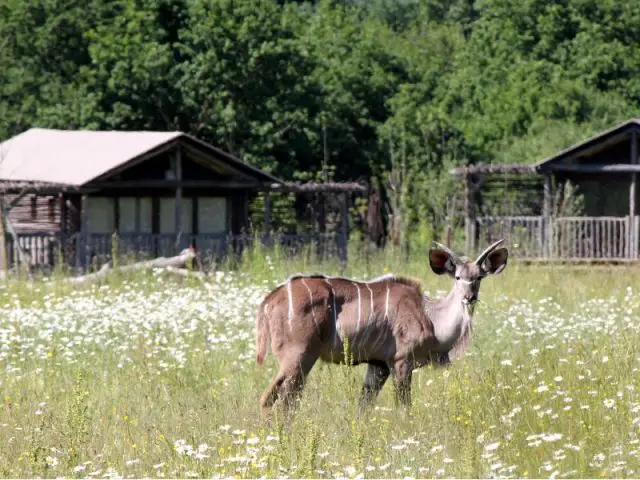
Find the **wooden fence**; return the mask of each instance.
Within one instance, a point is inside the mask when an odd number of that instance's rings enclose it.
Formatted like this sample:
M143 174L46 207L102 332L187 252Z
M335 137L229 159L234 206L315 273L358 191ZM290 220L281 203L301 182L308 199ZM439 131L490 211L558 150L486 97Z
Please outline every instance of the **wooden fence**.
M116 250L120 258L143 259L176 255L180 250L189 246L195 247L204 263L219 262L231 252L237 255L241 254L245 249L254 247L257 242L270 247L276 246L289 255L295 255L310 247L319 257L346 259L346 248L343 247L338 234L246 234L238 235L216 234L183 235L177 242L174 234L121 234L116 237L109 234L67 235L40 233L19 234L17 242L28 259L29 266L35 268L52 267L62 260L71 266L84 269L92 263L102 264L110 259ZM14 267L19 257L18 248L12 236L8 233L6 238L9 266Z
M476 229L478 235L475 244L489 243L499 238L504 238L512 254L520 258L535 259L551 258L571 260L592 259L619 260L638 260L640 217L550 217L546 219L541 216L512 216L510 217L478 217Z

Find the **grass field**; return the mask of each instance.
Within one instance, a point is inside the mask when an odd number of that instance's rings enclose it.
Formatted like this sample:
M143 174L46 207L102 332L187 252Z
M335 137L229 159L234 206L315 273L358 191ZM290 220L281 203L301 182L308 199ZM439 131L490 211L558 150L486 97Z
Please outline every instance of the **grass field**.
M0 292L0 477L358 477L640 477L640 374L639 274L631 267L600 268L524 267L512 261L503 274L483 281L471 348L466 357L447 369L425 368L414 374L414 407L407 412L395 408L391 381L386 385L374 409L361 418L355 413L365 367L316 365L309 378L297 413L289 425L259 421L258 399L277 367L271 355L263 368L255 365L254 327L255 309L268 289L291 273L321 269L335 275L338 266L265 259L261 254L237 273L219 272L206 281L171 279L158 272L126 278L115 276L98 285L72 288L58 279L37 282L31 287L10 283ZM346 274L364 279L389 271L421 277L427 292L437 296L450 288L451 280L428 272L426 258L403 263L382 257L368 261L353 261Z

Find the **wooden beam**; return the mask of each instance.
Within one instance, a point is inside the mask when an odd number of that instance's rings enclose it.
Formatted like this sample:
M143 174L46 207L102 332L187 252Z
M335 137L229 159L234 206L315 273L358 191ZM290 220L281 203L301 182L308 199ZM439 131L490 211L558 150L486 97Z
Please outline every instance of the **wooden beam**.
M32 278L31 271L31 255L27 254L23 249L19 242L19 238L10 218L5 206L3 201L3 203L0 207L5 210L4 222L6 227L6 230L10 233L13 240L13 244L14 248L17 253L17 257L16 264L17 266L18 260L24 265L25 265L28 273L29 278Z
M5 206L7 213L14 207L20 203L20 202L27 194L31 193L33 193L26 189L21 192L15 197Z
M67 236L68 216L68 208L65 194L61 192L58 195L58 206L60 214L59 232L60 234L60 244L61 260L56 256L56 262L60 260L62 264L71 263L67 253L68 240Z
M471 166L453 168L450 172L453 176L464 177L469 174L519 174L536 173L535 165L503 164L480 164L478 165L469 165Z
M298 183L294 182L284 182L283 184L275 183L267 186L272 190L275 191L299 193L307 193L322 192L327 193L332 192L336 193L349 192L367 193L367 186L354 182L325 182L321 183L317 182Z
M8 275L9 270L8 255L8 251L7 249L6 238L5 219L8 214L8 210L5 208L5 204L4 195L0 195L0 275L6 278Z
M198 196L191 196L192 208L192 216L191 220L192 224L192 232L194 236L199 234L199 207Z
M584 173L636 173L640 172L640 165L636 164L559 164L549 166L546 170L550 172L561 172Z
M119 229L120 221L120 198L115 196L113 204L114 218L114 231L120 233L120 227Z
M178 146L172 158L174 177L177 183L175 190L175 216L174 225L176 238L175 245L177 249L181 249L181 240L183 227L182 224L182 204L183 188L181 184L182 182L182 159L180 146Z
M138 196L135 197L135 201L134 224L134 230L136 234L139 234L141 230L141 203L142 205L141 198Z
M629 196L629 217L628 254L629 258L637 258L638 250L638 233L635 228L636 222L635 223L637 199L637 173L633 172L631 176ZM633 166L640 167L638 164L638 141L636 131L632 131L630 145L630 162Z
M187 188L216 188L239 189L256 189L261 187L256 183L252 183L232 181L194 180L183 180L141 180L119 181L87 184L85 188L92 189L122 189L145 188L162 188L166 189Z
M552 190L551 173L544 173L544 182L543 191L544 195L543 206L543 223L542 227L543 249L543 255L547 257L551 256L551 234L552 230L551 225L552 203L552 195L551 188Z
M88 246L88 197L86 194L81 196L80 211L79 213L80 217L80 221L79 230L76 234L76 267L83 269L87 267L89 259L88 258L89 253L87 248Z

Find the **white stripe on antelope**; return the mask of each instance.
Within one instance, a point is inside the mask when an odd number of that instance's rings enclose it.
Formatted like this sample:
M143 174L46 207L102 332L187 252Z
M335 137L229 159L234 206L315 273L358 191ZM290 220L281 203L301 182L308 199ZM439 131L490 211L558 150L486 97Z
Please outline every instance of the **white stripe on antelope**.
M481 280L489 274L498 274L506 267L508 255L506 248L498 248L502 239L489 246L473 263L463 260L445 246L438 244L428 252L431 269L438 275L447 274L454 278L453 288L447 296L439 299L429 299L422 292L420 282L388 274L364 283L341 277L329 277L321 274L293 275L267 295L259 307L256 324L257 362L263 364L270 339L272 351L279 363L279 372L260 400L263 415L278 401L290 408L303 387L304 379L318 359L334 363L345 363L345 339L349 348L348 360L354 364L367 363L368 367L360 402L363 408L374 400L393 370L395 377L396 394L400 403L410 405L411 374L414 369L429 363L445 364L461 356L467 347L471 335L473 308L477 300ZM362 291L369 291L369 302L362 302ZM362 308L368 303L368 315Z

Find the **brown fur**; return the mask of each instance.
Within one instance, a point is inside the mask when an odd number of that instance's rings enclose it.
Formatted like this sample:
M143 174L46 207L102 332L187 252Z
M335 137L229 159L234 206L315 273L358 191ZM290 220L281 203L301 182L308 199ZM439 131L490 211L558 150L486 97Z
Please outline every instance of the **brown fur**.
M429 350L434 340L433 326L424 309L424 298L419 281L404 277L386 276L371 282L359 282L344 278L328 277L317 275L294 275L269 293L259 307L256 323L257 364L263 364L270 339L273 352L280 364L280 372L265 393L261 402L263 410L269 408L278 398L289 406L296 392L301 389L303 380L318 359L333 363L345 363L344 340L348 338L353 365L365 362L380 370L388 370L386 365L395 365L397 358L403 359L413 350ZM289 293L293 301L289 311ZM386 298L388 289L389 295L388 309Z
M260 400L263 414L278 401L290 408L303 387L304 380L318 359L334 363L369 364L361 396L361 406L367 406L375 397L393 371L397 401L410 406L411 378L413 369L429 363L447 363L461 356L469 343L472 327L473 304L477 301L481 279L488 275L498 274L506 267L508 255L506 248L498 248L500 240L486 248L473 263L462 259L440 243L429 251L429 261L432 271L439 275L447 274L454 279L453 288L445 298L428 300L422 292L420 282L409 278L387 275L368 282L358 282L347 278L329 277L319 274L295 275L269 293L259 307L256 322L256 360L260 365L264 361L270 341L272 351L279 363L279 372Z

